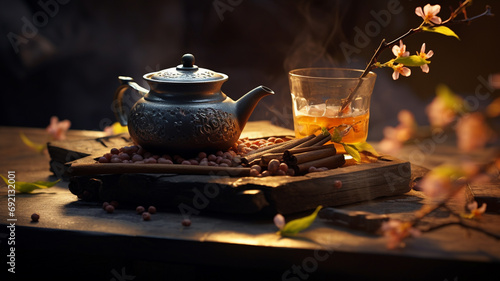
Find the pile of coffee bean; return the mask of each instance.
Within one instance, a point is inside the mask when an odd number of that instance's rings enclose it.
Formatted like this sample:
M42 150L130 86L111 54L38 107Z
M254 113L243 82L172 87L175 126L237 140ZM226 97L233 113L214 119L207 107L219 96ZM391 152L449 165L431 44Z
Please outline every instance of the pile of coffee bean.
M236 144L236 149L239 155L245 155L250 152L257 149L267 146L284 142L289 140L291 139L285 138L274 137L270 137L266 139L253 139L251 140L248 138L239 139Z

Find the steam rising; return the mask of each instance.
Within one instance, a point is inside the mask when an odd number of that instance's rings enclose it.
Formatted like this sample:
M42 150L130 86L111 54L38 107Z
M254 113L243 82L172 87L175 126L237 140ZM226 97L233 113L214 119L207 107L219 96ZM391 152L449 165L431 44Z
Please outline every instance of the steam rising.
M330 54L335 46L334 42L346 39L341 28L342 17L345 15L345 1L342 6L340 1L336 1L318 4L313 1L304 1L299 8L299 11L303 17L303 26L298 30L284 63L284 68L287 72L293 69L308 67L332 67L336 66L340 63L334 58L335 54Z

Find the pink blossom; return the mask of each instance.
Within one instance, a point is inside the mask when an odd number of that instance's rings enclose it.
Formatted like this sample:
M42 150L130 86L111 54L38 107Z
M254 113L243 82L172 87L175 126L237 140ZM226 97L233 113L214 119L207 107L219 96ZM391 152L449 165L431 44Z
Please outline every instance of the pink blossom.
M493 133L486 123L483 114L477 112L475 113L467 114L461 117L458 121L456 126L457 144L460 151L467 152L471 152L478 149L485 147L488 142L492 139Z
M397 133L396 137L399 141L404 142L408 140L415 135L417 126L418 126L415 119L414 115L408 110L401 110L398 114L398 119L400 123L396 128L397 129Z
M403 44L402 40L400 40L400 45L394 45L392 49L393 54L397 57L405 57L409 56L409 52L407 51L406 50L406 45Z
M66 133L70 127L71 126L71 122L69 120L65 120L59 121L59 118L56 116L52 116L50 120L50 124L49 125L46 129L49 134L52 138L54 140L64 140L66 137Z
M388 249L394 249L398 247L402 247L405 245L402 241L406 238L411 236L416 237L420 235L420 231L417 229L412 227L412 224L409 222L404 222L399 220L391 219L389 221L383 222L382 226L381 226L380 230L387 239L387 245L386 243Z
M489 84L492 88L496 89L500 89L500 73L493 73L495 74L490 74L489 79Z
M500 115L500 97L498 97L492 101L487 107L486 110L486 114L487 116L492 118L499 117ZM500 84L500 79L499 80L499 86ZM499 77L500 78L500 74ZM500 87L499 88L500 90Z
M478 208L478 204L475 200L467 205L467 207L470 212L471 213L464 216L465 217L470 219L475 218L480 218L485 211L486 211L487 205L486 203L483 203L480 208Z
M452 188L452 183L450 178L434 174L435 173L428 173L418 184L419 188L421 189L426 196L432 200L440 200L446 197L450 192Z
M410 76L411 74L411 70L403 65L401 64L397 64L399 65L393 66L394 71L392 76L393 80L397 80L398 79L400 74L406 77Z
M478 162L470 160L464 160L463 162L462 160L460 167L464 173L468 178L472 178L478 176L480 173L481 175L481 166L480 162Z
M432 57L434 53L432 50L429 50L429 52L425 53L425 50L426 46L424 42L421 47L421 48L420 52L417 52L417 55L424 59L428 59ZM428 64L425 64L420 66L422 70L424 73L428 73L429 72L429 68Z
M399 122L398 126L394 127L385 127L383 132L384 134L384 138L379 144L379 149L381 152L395 154L402 146L402 144L414 136L418 125L415 120L414 115L410 111L406 110L401 110L398 114L398 118Z
M423 9L421 7L417 7L415 10L416 15L417 15L423 18L424 22L429 23L440 24L442 23L442 19L436 15L440 12L441 6L439 5L434 5L426 4Z
M379 142L377 151L378 150L382 153L393 154L391 155L397 154L397 153L402 147L402 143L398 141L395 139L387 138L385 138Z
M457 202L465 202L465 192L458 192L465 187L467 181L465 172L459 167L452 165L443 165L433 169L433 170L426 174L422 180L418 182L418 189L422 191L432 202L439 202L453 196Z
M284 216L280 214L276 214L273 220L276 226L281 230L285 225L285 220Z
M445 177L436 175L431 172L420 181L419 186L420 188L426 196L432 199L435 198L441 198L448 194L451 189L451 183L450 179Z
M436 96L430 104L425 109L429 119L430 123L433 127L437 127L442 128L446 126L454 121L456 117L456 113L453 109L448 106L442 97Z

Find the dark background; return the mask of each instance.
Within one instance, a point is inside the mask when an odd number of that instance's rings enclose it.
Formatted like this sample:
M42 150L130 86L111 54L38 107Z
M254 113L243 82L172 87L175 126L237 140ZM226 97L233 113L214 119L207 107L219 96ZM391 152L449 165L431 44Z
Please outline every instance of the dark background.
M227 74L230 78L221 89L235 100L261 83L271 88L278 94L262 99L250 120L270 120L277 125L293 128L287 73L290 69L313 66L326 66L364 68L382 38L393 39L421 23L421 19L414 14L415 7L426 5L426 1L399 0L402 12L392 15L387 26L373 32L367 45L359 49L361 53L346 57L340 47L343 42L355 47L356 30L364 30L369 23L375 20L372 14L387 10L389 1L307 1L289 0L141 1L130 0L114 1L79 0L41 1L57 3L57 10L49 16L37 1L0 1L0 79L1 86L0 125L46 127L52 115L71 120L73 129L101 130L116 120L111 109L112 96L118 84L117 75L133 76L143 87L142 74L178 65L183 53L193 53L199 66ZM438 83L444 83L457 93L473 98L477 87L492 74L500 72L500 17L484 17L468 25L459 25L452 27L462 40L431 33L420 33L405 40L408 49L413 55L424 41L435 52L428 75L413 67L411 77L392 81L390 69L377 69L378 76L372 101L369 139L374 140L382 138L382 127L396 124L397 111L406 108L414 112L420 125L427 122L423 108L433 98ZM468 12L469 16L483 12L486 4L492 4L494 13L500 13L500 5L497 1L476 0ZM440 15L444 21L449 15L449 6L457 7L458 1L439 1L442 6ZM8 35L16 34L25 38L17 53ZM26 20L33 24L36 20L41 26L32 34L26 32ZM215 6L230 5L228 10L218 12ZM381 56L382 61L393 57L389 50ZM485 101L481 101L482 106L498 94L498 89ZM482 94L488 91L481 87Z

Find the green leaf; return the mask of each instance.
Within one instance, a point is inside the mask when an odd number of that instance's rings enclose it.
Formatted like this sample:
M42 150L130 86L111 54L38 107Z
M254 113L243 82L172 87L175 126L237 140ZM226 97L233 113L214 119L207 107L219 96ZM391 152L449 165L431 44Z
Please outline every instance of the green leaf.
M445 26L424 26L423 25L422 30L428 32L432 32L442 34L448 36L454 37L460 40L460 39L456 33L452 30L449 28Z
M358 162L362 161L361 160L361 157L358 150L357 149L354 145L342 143L343 146L346 152L350 155Z
M430 61L429 61L425 59L420 56L416 55L411 55L413 56L399 57L394 60L394 62L402 64L406 66L410 66L411 67L416 66L414 67L420 66L426 64L430 64Z
M377 157L380 155L376 152L376 151L369 143L365 142L360 142L362 143L356 143L352 144L358 151L359 152L367 152Z
M312 214L305 217L293 220L285 224L285 226L277 233L283 236L293 236L297 234L297 233L306 229L313 223L316 218L318 213L322 208L320 204Z
M327 128L325 127L321 127L321 133L326 136L329 135L330 135L330 134Z
M15 184L15 189L17 192L24 193L30 193L36 189L40 189L49 188L53 186L58 183L60 179L59 180L51 182L43 181L36 181L31 183L27 182L16 181ZM7 185L9 185L8 181L7 177L6 179L3 175L0 175L0 176L4 181Z
M331 135L331 141L333 142L340 143L342 140L342 136L340 130L336 127Z

